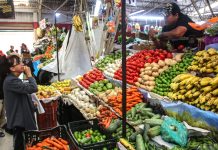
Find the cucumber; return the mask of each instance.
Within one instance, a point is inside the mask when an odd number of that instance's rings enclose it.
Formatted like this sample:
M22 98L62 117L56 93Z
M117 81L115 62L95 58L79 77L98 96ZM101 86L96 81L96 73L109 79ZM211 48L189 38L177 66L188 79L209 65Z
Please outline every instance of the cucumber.
M110 125L106 130L112 133L116 131L117 129L121 124L121 120L117 119L115 122L110 124Z
M148 124L152 126L160 125L164 122L163 121L162 119L146 119L145 118L144 123Z
M141 134L138 134L136 137L136 150L145 150L145 147L143 139Z
M156 126L151 128L148 130L148 135L152 138L156 136L160 135L161 131L161 127L160 126Z
M146 124L144 125L144 129L143 138L145 142L148 142L149 141L148 132L149 128L150 130L150 125Z
M134 118L136 114L136 108L134 106L131 110L131 117Z
M158 114L157 114L150 119L161 119L161 116Z
M142 124L144 122L141 120L136 120L138 121L130 122L129 123L130 125L135 126Z
M136 141L136 137L138 134L142 134L143 132L143 130L139 128L138 128L136 132L134 132L129 138L130 143L131 142L135 142Z

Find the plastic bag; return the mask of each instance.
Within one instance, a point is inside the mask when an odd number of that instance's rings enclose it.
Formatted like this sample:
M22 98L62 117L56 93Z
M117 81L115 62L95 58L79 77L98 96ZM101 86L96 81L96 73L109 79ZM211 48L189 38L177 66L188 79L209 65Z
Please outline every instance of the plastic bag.
M164 140L168 142L172 142L177 144L183 147L185 147L187 145L188 137L188 133L187 128L182 124L184 123L180 123L173 118L168 117L167 116L161 126L161 133L163 140Z

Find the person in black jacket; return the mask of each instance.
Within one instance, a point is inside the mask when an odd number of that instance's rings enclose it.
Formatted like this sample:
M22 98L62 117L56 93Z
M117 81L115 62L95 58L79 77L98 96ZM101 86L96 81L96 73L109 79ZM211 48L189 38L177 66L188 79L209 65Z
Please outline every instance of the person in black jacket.
M34 116L34 112L36 109L32 100L30 94L37 92L37 85L35 80L32 76L32 74L30 68L24 65L23 63L17 55L12 55L7 58L8 72L9 70L9 72L3 83L4 101L5 106L6 110L7 122L7 126L9 129L13 129L14 139L14 150L24 150L23 140L23 136L22 135L24 131L29 130L36 130L36 124ZM24 83L21 79L19 79L20 74L24 72L25 73L27 77L29 82L28 83Z
M5 113L3 101L4 97L3 90L3 82L7 74L5 64L6 60L6 56L4 55L2 51L0 51L0 137L4 137L5 136L4 133L1 128L6 124Z

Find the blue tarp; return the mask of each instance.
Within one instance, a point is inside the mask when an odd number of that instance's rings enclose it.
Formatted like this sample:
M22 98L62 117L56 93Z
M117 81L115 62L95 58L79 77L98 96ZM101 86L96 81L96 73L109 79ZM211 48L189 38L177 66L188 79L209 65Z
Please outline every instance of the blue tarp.
M39 59L38 61L34 61L33 64L34 71L34 75L37 76L38 74L39 68L38 70L38 65L41 63Z

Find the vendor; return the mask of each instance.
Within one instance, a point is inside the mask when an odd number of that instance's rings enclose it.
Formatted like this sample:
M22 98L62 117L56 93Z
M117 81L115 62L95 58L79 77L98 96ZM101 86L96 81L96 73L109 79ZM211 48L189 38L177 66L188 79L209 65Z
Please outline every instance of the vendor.
M164 15L166 25L163 27L162 31L163 32L158 35L158 32L153 29L152 28L149 32L149 35L154 42L157 47L160 48L168 48L166 47L168 39L175 49L176 48L181 44L182 44L185 46L189 45L187 46L197 47L197 42L196 38L199 37L203 36L203 32L195 30L187 23L192 22L193 22L188 16L183 14L180 9L178 5L175 3L168 3L164 9L163 15ZM190 38L194 38L194 42L193 40L191 45L190 43ZM180 39L184 36L183 40ZM186 39L186 42L184 42L184 39Z

